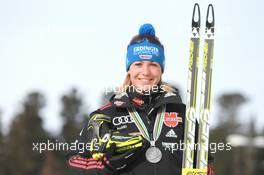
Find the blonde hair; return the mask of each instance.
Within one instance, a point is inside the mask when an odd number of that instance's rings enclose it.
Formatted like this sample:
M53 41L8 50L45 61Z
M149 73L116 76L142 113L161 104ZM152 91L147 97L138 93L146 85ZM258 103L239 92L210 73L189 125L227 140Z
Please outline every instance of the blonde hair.
M120 94L126 92L127 89L131 86L132 86L132 83L130 78L130 74L128 73L125 78L125 80L124 80L122 85L121 85L116 93L116 94ZM165 82L160 79L160 87L163 91L168 92L174 92L176 91L175 88L172 87L172 86Z

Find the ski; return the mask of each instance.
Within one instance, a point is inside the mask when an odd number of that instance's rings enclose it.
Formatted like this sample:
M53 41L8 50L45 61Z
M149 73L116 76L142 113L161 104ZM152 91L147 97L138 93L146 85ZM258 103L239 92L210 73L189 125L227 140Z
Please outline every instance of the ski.
M203 64L201 81L201 91L200 108L199 123L198 142L199 148L197 151L197 163L196 161L197 168L207 168L208 158L209 136L209 121L211 110L211 95L212 73L213 60L214 38L214 28L215 24L214 11L212 4L209 4L208 9L207 7L206 24L205 32L204 49Z
M188 70L187 94L186 101L186 119L185 123L184 140L185 148L183 154L183 168L193 168L194 158L194 151L195 137L196 115L197 81L198 76L199 58L200 33L200 8L198 3L197 2L194 6L193 10L192 23L192 31L190 41L190 48Z
M187 98L186 99L186 115L184 137L184 142L185 148L183 154L182 171L182 175L186 175L190 173L197 173L206 175L207 171L208 156L209 136L209 121L211 106L211 94L212 72L213 57L214 37L214 12L212 4L209 4L207 9L206 20L204 46L203 67L202 65L201 82L200 105L200 110L197 114L197 82L199 82L198 78L199 64L199 56L200 34L200 10L199 5L200 4L196 3L193 8L192 25L192 34L190 44L190 54L188 68ZM199 122L198 135L198 144L195 143L195 129L197 120ZM194 160L194 154L197 150L197 160ZM195 168L194 163L197 163Z

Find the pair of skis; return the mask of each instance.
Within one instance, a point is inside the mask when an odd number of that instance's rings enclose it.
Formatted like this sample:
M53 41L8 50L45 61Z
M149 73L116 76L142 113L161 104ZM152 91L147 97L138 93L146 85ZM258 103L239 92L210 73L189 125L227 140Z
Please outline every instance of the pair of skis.
M212 4L209 4L207 9L206 22L204 44L204 51L202 67L201 74L201 89L200 94L197 93L198 89L197 85L199 81L198 77L199 67L199 58L200 36L200 21L201 23L199 3L196 3L193 8L192 25L192 35L190 41L190 55L188 69L188 76L186 110L185 128L184 135L184 142L185 148L183 154L182 171L182 175L190 175L198 173L199 175L207 173L208 154L209 140L209 121L211 105L211 94L212 72L213 57L214 37L214 27L215 21L214 16L214 12ZM195 133L195 129L197 122L199 123L198 136L198 141L199 142L195 143ZM200 108L198 113L197 107L197 103L198 95L200 96ZM195 150L197 153L196 160L194 160L194 156Z

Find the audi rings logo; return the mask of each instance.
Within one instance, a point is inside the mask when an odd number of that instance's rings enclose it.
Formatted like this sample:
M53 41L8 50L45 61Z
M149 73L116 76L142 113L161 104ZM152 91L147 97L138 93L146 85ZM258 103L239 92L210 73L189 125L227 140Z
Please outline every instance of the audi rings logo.
M134 122L130 115L128 115L126 116L114 117L113 119L113 123L115 126L123 124L132 123Z

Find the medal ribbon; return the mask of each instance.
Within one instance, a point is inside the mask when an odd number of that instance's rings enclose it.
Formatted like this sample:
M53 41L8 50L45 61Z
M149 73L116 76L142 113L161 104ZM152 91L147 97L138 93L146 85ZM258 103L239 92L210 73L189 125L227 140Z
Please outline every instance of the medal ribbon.
M134 107L130 108L128 108L129 115L133 118L134 122L139 130L143 137L149 141L151 143L152 141L150 137L147 129L145 125L140 116ZM154 126L153 134L153 138L154 144L158 139L159 137L163 126L164 116L166 110L166 106L164 104L159 110L157 114ZM153 144L152 146L154 146Z

